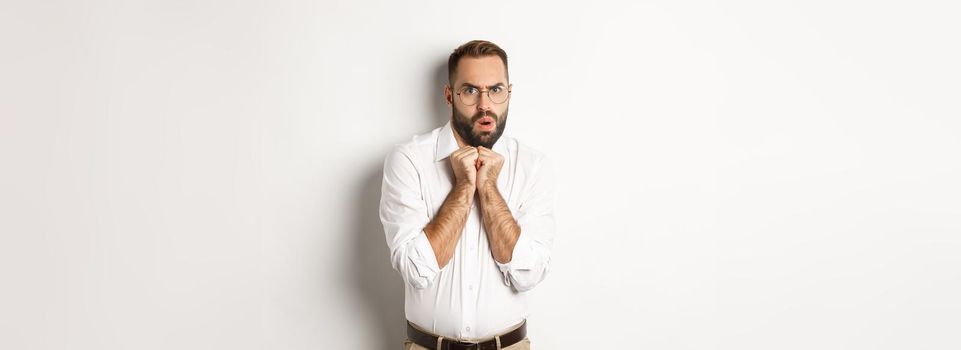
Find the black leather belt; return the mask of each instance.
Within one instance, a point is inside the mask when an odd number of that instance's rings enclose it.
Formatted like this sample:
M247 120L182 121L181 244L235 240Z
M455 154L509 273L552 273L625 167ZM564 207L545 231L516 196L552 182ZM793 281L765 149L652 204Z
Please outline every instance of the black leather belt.
M497 350L497 343L495 338L483 341L477 343L465 342L444 338L441 344L441 349L437 349L437 342L438 336L424 332L416 328L408 320L407 325L407 336L413 342L428 349L437 350ZM499 336L501 349L508 347L526 338L526 320L524 320L519 327L505 334Z

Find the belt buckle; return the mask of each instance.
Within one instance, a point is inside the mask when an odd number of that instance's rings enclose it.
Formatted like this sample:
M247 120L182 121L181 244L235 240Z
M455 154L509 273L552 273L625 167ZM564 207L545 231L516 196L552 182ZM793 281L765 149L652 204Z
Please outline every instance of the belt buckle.
M457 349L470 350L480 350L480 347L481 343L477 343L458 341L451 341L452 345L456 344Z

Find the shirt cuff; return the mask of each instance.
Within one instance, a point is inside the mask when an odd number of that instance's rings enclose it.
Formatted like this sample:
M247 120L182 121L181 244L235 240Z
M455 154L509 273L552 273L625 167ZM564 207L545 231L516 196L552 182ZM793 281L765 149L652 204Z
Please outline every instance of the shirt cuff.
M509 286L511 285L509 276L511 271L522 270L531 270L534 258L532 242L530 238L522 232L519 236L512 253L512 258L510 262L506 263L501 263L495 260L495 262L504 276L504 281L505 285Z
M417 271L418 275L429 280L431 280L440 270L434 251L425 232L422 231L413 241L413 253L408 255L410 259Z

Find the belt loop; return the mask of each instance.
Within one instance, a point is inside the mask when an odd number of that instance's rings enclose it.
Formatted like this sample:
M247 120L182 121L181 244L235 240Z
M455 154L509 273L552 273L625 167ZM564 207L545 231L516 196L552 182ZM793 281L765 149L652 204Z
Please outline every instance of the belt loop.
M442 344L443 336L438 336L437 341L436 350L443 350L442 348Z
M496 346L496 350L501 350L501 340L499 335L497 335L495 336Z

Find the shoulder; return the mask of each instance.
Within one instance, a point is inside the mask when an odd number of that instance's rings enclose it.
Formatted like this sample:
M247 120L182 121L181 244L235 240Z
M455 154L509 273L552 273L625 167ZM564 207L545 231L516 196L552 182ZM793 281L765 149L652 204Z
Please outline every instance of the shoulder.
M511 137L509 139L510 146L516 149L518 162L525 165L532 166L542 166L550 164L550 160L547 154L534 147L527 143Z
M431 161L436 147L438 135L441 128L439 127L429 131L415 135L404 141L392 144L384 160L384 167L387 169L398 167L405 167L415 169L420 168L419 165L427 161Z

